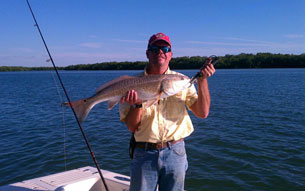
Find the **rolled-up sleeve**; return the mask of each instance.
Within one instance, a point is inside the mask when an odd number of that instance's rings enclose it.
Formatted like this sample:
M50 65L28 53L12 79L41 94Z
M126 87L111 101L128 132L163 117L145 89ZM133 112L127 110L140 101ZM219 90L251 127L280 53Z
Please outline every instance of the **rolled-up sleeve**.
M198 95L195 87L194 84L189 88L187 90L186 95L186 99L185 101L186 105L190 111L191 106L197 101L198 97Z

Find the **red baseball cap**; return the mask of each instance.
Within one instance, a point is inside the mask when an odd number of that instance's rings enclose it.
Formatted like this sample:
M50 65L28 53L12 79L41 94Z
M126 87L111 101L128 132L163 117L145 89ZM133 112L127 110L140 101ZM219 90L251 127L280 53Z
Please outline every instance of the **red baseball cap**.
M153 43L157 41L162 40L169 44L171 47L171 43L168 35L167 37L164 33L158 33L153 35L152 35L149 40L148 46L152 45Z

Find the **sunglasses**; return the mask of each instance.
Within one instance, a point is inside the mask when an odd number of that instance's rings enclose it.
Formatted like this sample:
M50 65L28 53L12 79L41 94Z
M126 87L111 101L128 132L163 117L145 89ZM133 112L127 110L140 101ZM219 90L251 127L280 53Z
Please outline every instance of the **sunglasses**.
M154 45L150 46L149 45L148 51L150 51L157 54L158 52L159 54L160 49L164 52L162 53L166 53L171 52L171 48L166 46L161 47L157 46L152 46Z

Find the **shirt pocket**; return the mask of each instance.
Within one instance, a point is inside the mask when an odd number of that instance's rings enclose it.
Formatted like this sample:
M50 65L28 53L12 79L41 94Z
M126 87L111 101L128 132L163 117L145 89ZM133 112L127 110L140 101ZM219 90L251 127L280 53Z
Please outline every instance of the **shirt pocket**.
M154 117L154 111L155 105L153 105L151 106L146 108L142 110L142 116L141 121L152 120Z
M176 121L180 118L183 118L185 110L185 101L178 95L173 95L175 96L168 97L166 101L164 107L165 105L164 111L166 119L174 121Z

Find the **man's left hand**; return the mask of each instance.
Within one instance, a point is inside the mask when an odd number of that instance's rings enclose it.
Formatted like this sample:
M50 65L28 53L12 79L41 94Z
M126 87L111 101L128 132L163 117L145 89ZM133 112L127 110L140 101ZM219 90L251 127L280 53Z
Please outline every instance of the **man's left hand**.
M215 72L216 71L213 65L212 63L211 65L212 59L213 58L209 58L206 62L205 65L206 63L206 67L204 67L204 68L200 70L201 75L202 73L202 78L205 79L213 75Z

